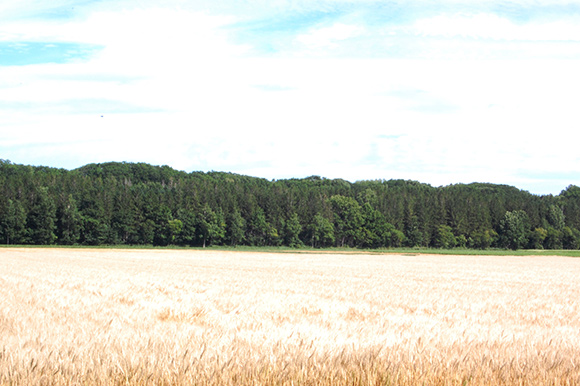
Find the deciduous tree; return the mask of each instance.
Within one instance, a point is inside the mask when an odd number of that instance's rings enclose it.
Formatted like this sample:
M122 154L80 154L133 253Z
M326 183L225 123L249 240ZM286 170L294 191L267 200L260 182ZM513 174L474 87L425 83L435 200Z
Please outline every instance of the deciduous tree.
M333 245L335 243L334 228L332 222L325 217L320 214L316 214L313 219L312 223L308 227L310 235L311 246L315 248L326 247Z
M454 235L451 227L446 225L438 225L434 240L434 246L437 248L448 249L456 247L457 241L455 235Z
M515 250L522 248L528 244L528 215L522 210L517 210L515 211L507 211L500 225L501 232L500 235L502 239L503 245L507 248Z
M284 239L284 244L288 246L293 248L297 248L303 246L303 244L299 237L302 230L302 225L301 225L297 214L294 211L285 222L283 227L284 233L283 237Z
M350 246L351 247L355 246L360 237L360 230L363 222L363 218L361 208L358 202L353 198L340 195L334 195L329 200L334 216L334 223L335 235L340 247Z

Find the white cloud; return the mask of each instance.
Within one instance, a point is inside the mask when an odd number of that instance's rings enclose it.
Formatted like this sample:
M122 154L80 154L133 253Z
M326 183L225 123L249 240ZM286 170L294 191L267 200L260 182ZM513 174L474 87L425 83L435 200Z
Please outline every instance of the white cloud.
M161 74L115 88L110 84L97 82L85 92L75 91L75 83L58 89L59 82L34 84L21 95L23 102L27 94L37 92L39 101L50 100L50 89L60 98L90 94L114 98L130 103L163 107L166 112L125 114L83 114L73 117L64 117L46 112L33 118L15 112L11 123L5 113L0 127L14 127L12 132L3 134L2 143L15 149L30 142L30 138L41 147L33 149L38 157L55 160L65 155L79 166L85 163L110 160L144 161L189 170L225 170L270 178L297 177L317 174L332 178L360 179L385 178L408 178L439 185L456 182L487 181L515 184L527 182L517 174L524 170L546 173L554 170L576 172L580 160L574 148L579 138L573 98L553 98L580 89L573 65L529 62L524 70L520 63L434 62L383 60L320 60L248 59L234 57L221 69L233 79L224 83L202 82L179 71L171 75ZM424 95L458 107L452 112L420 111ZM269 92L256 89L253 84L278 83L288 87L284 92ZM554 131L567 134L565 140ZM369 159L374 145L374 159Z
M334 48L339 46L339 42L359 36L364 33L364 29L359 26L340 23L336 23L330 26L312 29L307 33L295 37L297 42L304 45L310 49L317 49Z
M576 16L570 16L554 21L527 23L516 24L508 19L494 14L479 13L471 15L455 14L451 15L447 14L417 20L411 28L414 33L424 36L439 36L447 38L461 37L466 38L503 40L540 41L580 41L580 19Z
M1 24L0 37L12 41L74 42L98 45L103 48L89 60L71 63L0 68L0 150L3 156L16 162L75 167L91 162L120 161L142 161L189 170L221 170L272 178L297 177L318 174L326 177L351 179L406 178L440 185L455 182L488 181L524 185L530 183L529 171L544 174L557 171L580 175L580 158L574 148L580 138L575 95L580 88L577 60L559 60L548 55L546 60L457 60L348 59L324 55L356 39L371 39L368 27L343 21L314 28L294 38L304 56L253 57L247 47L232 43L229 17L218 17L182 9L155 8L101 10L67 22L34 21ZM528 42L545 35L563 41L576 38L577 28L572 22L554 23L554 31L545 25L519 24L490 15L450 16L417 21L411 34L440 37L456 42L455 37Z

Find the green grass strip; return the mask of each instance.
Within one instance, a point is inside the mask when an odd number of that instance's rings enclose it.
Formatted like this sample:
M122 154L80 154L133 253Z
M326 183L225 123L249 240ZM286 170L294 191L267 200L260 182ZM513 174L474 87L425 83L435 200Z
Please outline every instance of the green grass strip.
M15 248L42 248L85 249L99 249L156 250L194 250L231 251L261 253L299 253L322 254L392 254L415 255L427 254L440 255L463 255L472 256L476 255L495 256L553 256L580 257L580 250L530 250L526 249L518 250L494 249L479 250L458 248L454 249L420 248L365 249L351 248L323 248L319 249L307 247L297 248L281 247L229 246L209 246L205 248L199 247L164 246L164 247L145 245L103 245L97 246L75 245L71 246L59 245L0 245L0 249Z

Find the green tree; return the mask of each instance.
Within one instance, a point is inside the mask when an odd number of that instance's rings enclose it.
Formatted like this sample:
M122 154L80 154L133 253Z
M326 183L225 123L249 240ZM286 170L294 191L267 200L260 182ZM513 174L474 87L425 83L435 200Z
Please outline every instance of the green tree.
M225 236L225 228L226 224L221 211L215 212L206 202L201 210L198 217L198 228L201 238L203 247L205 248L207 244L219 244Z
M532 249L543 249L544 240L545 240L548 234L547 230L541 227L538 227L533 230L530 234L529 239L529 247Z
M152 245L154 242L155 233L156 225L154 221L150 219L144 219L137 221L136 236L136 244L147 245Z
M164 204L154 206L149 214L149 218L152 222L154 231L153 238L153 245L158 246L168 246L174 239L174 235L171 227L172 215L170 208ZM173 224L175 228L178 224Z
M181 220L177 219L172 219L168 221L168 226L171 238L170 244L171 243L172 245L175 241L178 235L182 232L183 228L183 223Z
M28 238L32 244L43 245L48 245L53 244L56 239L55 231L56 229L56 206L48 191L48 187L39 187L34 192L31 205L28 214L27 220Z
M467 244L467 238L465 237L466 236L462 234L456 237L456 246L460 248L466 248Z
M576 229L565 226L562 231L562 240L563 248L571 250L575 250L580 249L580 232Z
M498 236L497 232L493 230L481 230L473 233L468 242L469 246L472 248L484 250L492 246L492 245Z
M248 240L250 244L256 246L277 245L279 239L279 235L275 227L267 221L264 211L261 207L256 207L252 214L248 228Z
M331 221L326 218L320 214L316 214L313 219L312 223L308 227L311 237L311 245L313 248L326 247L333 245L335 241L334 231L334 227Z
M514 211L507 211L503 219L500 224L500 235L502 239L502 243L504 247L514 250L520 249L528 244L528 218L527 213L522 210L518 210Z
M363 206L367 204L372 208L376 208L378 201L378 197L376 191L370 188L367 188L358 195L359 201L361 206Z
M335 235L340 247L350 246L351 247L356 245L360 237L360 230L363 223L363 218L361 208L358 202L353 198L340 195L334 195L329 200L334 216L334 221Z
M218 235L205 243L218 243L264 245L292 244L296 242L291 215L296 212L299 224L305 228L298 234L298 240L320 246L338 245L376 248L400 245L417 246L440 245L442 238L440 224L450 226L458 244L466 243L473 248L487 248L492 246L576 248L580 226L580 188L571 185L558 196L537 196L510 186L487 184L459 184L438 188L412 181L390 180L348 182L343 180L318 177L272 181L229 173L211 172L187 173L145 164L119 163L92 164L72 171L43 167L17 165L0 160L0 242L45 243L57 242L64 244L165 244L203 245L199 215L205 203L212 208L221 225L226 218L226 239ZM528 214L523 233L510 221L519 210ZM39 185L47 188L43 198L47 208L41 209L43 200L38 198ZM180 233L175 219L181 221L184 227ZM56 216L50 208L51 201L56 205ZM23 234L22 213L26 217ZM547 232L543 240L539 228ZM82 219L80 224L73 205ZM468 240L463 240L462 235L470 235ZM76 202L68 200L71 194Z
M283 232L284 244L290 247L294 248L298 248L304 245L303 244L299 237L302 230L302 225L301 225L297 214L295 212L284 222Z
M563 211L559 206L555 205L551 205L548 214L547 219L549 223L552 227L558 231L560 231L564 228L565 224L565 217Z
M193 246L196 242L196 234L197 230L196 228L197 220L194 212L188 209L180 208L177 212L177 219L181 221L182 227L181 231L176 235L175 242L176 244L186 246L184 245Z
M91 245L96 246L105 244L109 235L109 229L108 225L104 222L98 219L94 218L90 216L82 216L82 225L80 239L81 243L85 245Z
M7 244L17 244L25 242L26 228L26 214L20 202L8 199L5 208L4 213L0 215L0 234L1 240Z
M434 240L434 246L437 248L447 249L454 248L457 243L456 237L454 235L451 227L447 225L439 225L437 228Z
M226 230L227 226L225 214L220 206L215 212L216 214L216 220L217 222L215 232L212 236L212 244L217 245L223 245L226 235Z
M387 231L387 223L383 215L372 206L371 202L375 201L373 195L369 194L369 189L367 189L365 196L367 200L362 207L362 214L363 220L361 229L359 235L359 245L365 248L377 248L386 246Z
M132 196L129 191L121 191L114 201L114 205L111 220L111 230L114 235L114 240L116 243L127 244L134 244L138 242L138 236L136 219L138 216L138 210Z
M568 188L561 192L560 196L558 198L562 204L563 211L565 215L566 223L570 228L575 229L580 229L580 187L572 185L571 184Z
M562 249L563 245L562 240L562 231L559 230L551 226L548 226L546 230L547 230L547 234L546 237L544 241L544 248L547 249Z
M425 237L423 233L420 228L421 223L418 215L415 215L411 209L408 204L404 212L404 230L406 245L409 247L415 247L422 246L425 241Z
M236 246L242 244L245 240L245 235L247 226L246 221L241 215L240 210L235 210L228 218L228 225L226 231L226 236L231 246Z
M74 245L79 241L80 237L82 222L82 217L79 213L76 200L73 198L72 194L69 194L66 199L57 212L58 219L57 224L57 228L58 232L57 237L58 243L64 245Z
M393 224L387 223L386 225L387 231L386 236L386 245L384 246L391 247L400 247L404 245L405 241L405 237L404 233L396 229Z

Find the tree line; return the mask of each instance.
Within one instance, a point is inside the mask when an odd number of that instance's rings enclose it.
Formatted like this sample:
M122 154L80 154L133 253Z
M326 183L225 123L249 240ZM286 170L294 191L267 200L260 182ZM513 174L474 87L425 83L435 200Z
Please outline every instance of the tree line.
M315 176L299 179L270 180L222 172L183 172L164 166L154 166L143 163L112 163L91 164L72 170L21 165L0 159L0 244L11 244L203 246L214 245L287 246L379 248L397 247L547 249L580 249L580 188L572 184L558 195L534 195L511 186L479 183L450 185L439 187L408 180L381 180L352 182Z

